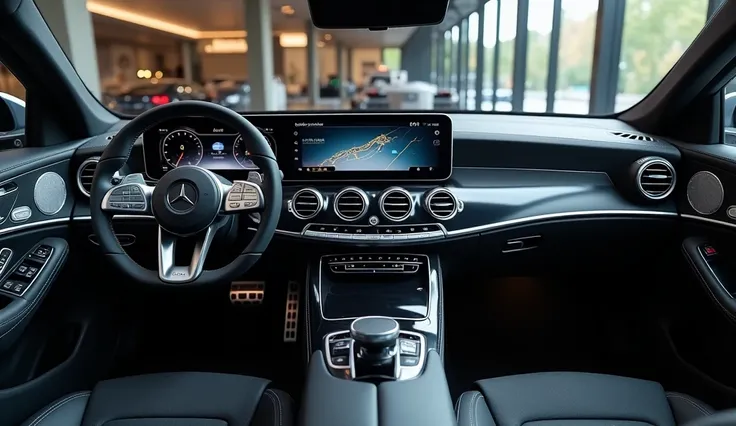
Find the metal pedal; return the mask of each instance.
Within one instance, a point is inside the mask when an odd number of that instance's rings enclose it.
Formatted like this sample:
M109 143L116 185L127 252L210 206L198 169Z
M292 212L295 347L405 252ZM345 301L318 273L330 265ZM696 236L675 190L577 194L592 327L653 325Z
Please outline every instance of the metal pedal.
M230 292L230 301L234 304L263 304L265 286L265 282L259 281L237 281L231 283Z
M297 342L298 318L298 314L300 294L300 286L298 282L293 281L289 281L287 290L283 341L286 342Z

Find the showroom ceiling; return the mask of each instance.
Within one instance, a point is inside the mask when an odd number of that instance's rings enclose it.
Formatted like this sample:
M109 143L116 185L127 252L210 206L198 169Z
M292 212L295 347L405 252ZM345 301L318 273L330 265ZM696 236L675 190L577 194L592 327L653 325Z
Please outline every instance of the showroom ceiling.
M95 22L97 30L108 23L111 15L119 16L130 22L137 22L153 28L167 28L168 32L183 38L232 37L242 36L245 29L245 14L243 0L88 0L88 9L96 15ZM412 28L374 32L365 30L329 31L333 41L340 41L350 47L368 47L401 46L415 29ZM273 29L276 33L287 32L304 32L309 13L306 0L271 0ZM135 38L128 30L121 33L118 29L101 30L110 36L123 34L127 37ZM148 41L153 37L144 30L141 36ZM469 1L474 3L478 0L455 0L460 3ZM104 15L108 17L100 19Z

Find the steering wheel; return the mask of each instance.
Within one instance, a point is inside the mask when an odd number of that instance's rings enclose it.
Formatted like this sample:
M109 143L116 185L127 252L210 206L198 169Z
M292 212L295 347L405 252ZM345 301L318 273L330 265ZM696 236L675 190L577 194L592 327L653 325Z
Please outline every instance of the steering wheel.
M119 131L105 149L101 156L94 175L90 194L92 226L104 253L114 265L134 279L146 284L158 285L209 284L229 280L243 274L255 264L272 239L279 219L282 199L281 174L274 154L265 138L251 123L238 113L219 105L201 101L182 101L156 107L134 118ZM230 181L200 166L182 166L169 171L153 186L148 185L140 173L126 176L120 184L112 185L113 175L126 164L136 139L147 130L165 120L189 116L202 116L212 118L233 129L243 137L251 159L264 175L261 186L245 180ZM153 216L158 224L158 271L149 270L136 263L123 249L113 232L112 219L115 214ZM215 270L202 270L216 231L229 221L226 215L259 212L261 218L257 232L245 249L230 264ZM190 264L185 266L175 265L177 240L186 237L195 237L196 243Z

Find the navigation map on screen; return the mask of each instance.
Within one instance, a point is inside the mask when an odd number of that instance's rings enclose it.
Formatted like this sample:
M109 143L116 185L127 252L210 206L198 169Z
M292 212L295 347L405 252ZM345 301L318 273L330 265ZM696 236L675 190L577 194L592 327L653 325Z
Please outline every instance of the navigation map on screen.
M301 149L301 167L323 171L409 171L417 169L431 170L438 166L441 141L438 127L400 125L402 126L363 126L315 127L299 129L298 133Z

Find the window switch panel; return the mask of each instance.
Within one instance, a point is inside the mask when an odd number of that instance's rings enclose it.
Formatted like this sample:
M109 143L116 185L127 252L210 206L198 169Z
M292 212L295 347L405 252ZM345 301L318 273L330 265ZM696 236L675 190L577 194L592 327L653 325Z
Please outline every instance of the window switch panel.
M12 274L8 274L8 278L4 281L0 281L0 293L6 293L18 297L22 297L34 283L45 266L48 260L53 253L53 248L49 246L39 245L29 252L20 264L15 267ZM0 259L2 259L2 252L10 249L2 249L0 252ZM5 265L7 265L11 252ZM2 275L0 270L0 277Z

